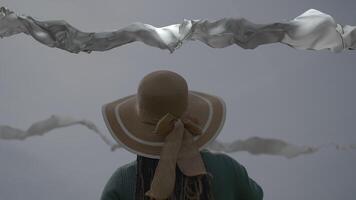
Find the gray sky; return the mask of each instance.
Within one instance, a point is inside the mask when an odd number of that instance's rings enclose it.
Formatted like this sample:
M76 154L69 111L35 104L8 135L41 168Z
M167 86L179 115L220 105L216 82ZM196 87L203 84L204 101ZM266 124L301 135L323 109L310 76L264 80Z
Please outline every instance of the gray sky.
M331 142L344 144L356 143L356 97L354 87L356 83L355 51L336 54L325 51L317 52L296 50L279 44L262 46L255 50L244 50L234 46L223 49L212 49L199 42L189 42L173 54L138 43L130 44L107 52L77 55L43 46L24 34L0 40L0 123L26 129L31 123L48 117L54 113L88 118L93 121L108 135L100 111L102 104L135 92L139 81L145 74L158 69L173 70L183 75L189 83L191 89L219 95L226 101L228 110L226 125L218 139L224 141L255 136L280 138L296 144L319 145ZM9 200L27 199L31 200L98 199L105 183L116 168L134 159L134 155L123 150L111 153L107 146L94 134L84 128L78 126L53 131L45 137L34 137L22 142L14 141L0 141L0 199ZM356 4L354 0L335 1L331 0L263 0L223 0L217 1L205 0L157 1L113 0L102 1L86 0L63 0L59 1L39 0L2 0L1 4L15 11L41 19L64 19L84 31L99 31L116 29L138 21L158 26L180 23L185 19L218 19L224 17L244 17L259 24L292 19L311 7L332 15L338 23L356 25L355 16ZM289 160L280 157L266 156L253 156L247 153L230 154L246 167L249 173L265 190L265 199L286 199L290 200L305 199L318 199L329 200L354 198L356 174L356 152L348 151L344 152L326 148L318 153Z

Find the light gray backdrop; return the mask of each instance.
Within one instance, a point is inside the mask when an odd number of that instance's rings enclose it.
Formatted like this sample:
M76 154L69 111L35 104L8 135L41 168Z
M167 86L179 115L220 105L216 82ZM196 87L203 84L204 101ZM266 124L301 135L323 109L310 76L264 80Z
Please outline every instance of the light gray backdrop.
M263 46L255 50L243 50L236 46L220 49L212 49L199 42L189 42L173 54L138 43L131 44L108 52L76 55L43 46L24 34L0 40L0 123L26 129L31 123L48 117L53 113L87 118L95 122L108 135L100 111L102 104L135 92L139 80L147 73L160 69L172 70L181 74L188 80L190 88L218 95L225 99L228 109L226 125L218 139L224 141L255 136L280 138L296 144L319 145L334 142L343 144L356 143L356 99L355 90L356 80L355 51L336 54L325 51L317 52L296 50L279 44ZM112 153L96 135L84 128L78 126L54 131L44 137L36 137L23 141L0 141L0 200L52 200L75 199L81 200L98 199L106 182L114 170L121 165L134 159L134 155L122 150ZM255 22L264 23L292 19L311 7L333 15L339 23L356 25L356 2L352 0L294 0L225 0L215 1L207 0L181 1L93 0L2 0L0 4L18 12L41 19L64 19L84 31L99 31L115 29L138 21L158 26L180 23L185 19L217 19L225 17L244 17ZM356 172L356 151L336 151L330 147L317 153L289 160L281 157L265 156L253 156L247 153L230 154L246 167L249 173L265 190L265 199L314 200L354 199Z

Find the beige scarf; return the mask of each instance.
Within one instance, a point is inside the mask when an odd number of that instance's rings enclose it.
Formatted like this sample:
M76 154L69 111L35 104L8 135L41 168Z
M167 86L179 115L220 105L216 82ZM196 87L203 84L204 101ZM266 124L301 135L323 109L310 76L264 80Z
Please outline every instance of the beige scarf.
M165 142L162 149L157 167L152 181L150 190L145 194L152 199L159 200L168 199L174 191L176 174L176 164L185 176L195 176L207 174L206 169L198 148L194 144L194 136L202 134L202 131L197 122L196 122L188 117L177 118L171 114L168 113L157 122L154 133L166 135Z

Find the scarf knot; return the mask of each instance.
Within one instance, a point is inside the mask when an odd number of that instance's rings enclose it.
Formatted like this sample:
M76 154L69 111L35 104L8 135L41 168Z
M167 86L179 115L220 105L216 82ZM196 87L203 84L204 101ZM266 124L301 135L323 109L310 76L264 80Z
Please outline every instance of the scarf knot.
M176 167L177 165L184 175L191 177L207 174L206 169L198 148L197 147L194 142L194 136L199 136L203 134L198 122L191 117L186 116L184 117L178 118L169 113L157 121L154 131L155 134L165 135L165 141L161 151L160 158L152 181L150 190L144 193L152 199L159 200L168 199L174 191L176 174Z

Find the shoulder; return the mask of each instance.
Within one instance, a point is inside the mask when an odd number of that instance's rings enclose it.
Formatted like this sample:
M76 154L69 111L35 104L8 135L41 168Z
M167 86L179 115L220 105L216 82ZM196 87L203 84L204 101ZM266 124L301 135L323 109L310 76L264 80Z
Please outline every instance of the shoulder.
M228 155L223 153L216 152L212 152L207 150L204 150L200 152L203 158L203 159L208 171L213 172L219 173L225 176L227 176L231 178L238 178L238 179L242 178L247 175L247 172L245 167L236 160Z
M246 168L237 161L231 157L225 154L221 153L213 153L204 149L201 153L207 168L208 172L210 172L215 180L216 184L214 185L219 189L227 191L234 191L234 196L241 197L248 199L255 200L261 200L263 197L263 190L254 180L250 178ZM220 185L224 185L224 188L221 188Z
M241 199L237 198L242 189L240 181L242 177L243 171L240 164L234 159L226 154L222 153L212 152L205 150L201 151L201 152L207 171L211 175L213 188L215 195L221 199L224 197L225 200L227 196L232 197L230 199Z
M122 166L117 169L113 175L114 176L125 176L127 174L131 174L136 172L136 161L133 161L129 163Z
M123 191L133 190L132 189L134 179L135 181L136 167L136 161L134 161L120 167L113 173L108 181L105 186L102 195L102 200L120 199L119 197L123 195Z
M135 178L136 170L137 164L136 166L136 161L133 161L120 167L115 171L109 180L108 184L112 184L116 186L114 187L120 186L120 188L122 188L124 184L123 182L127 182L127 180L133 180L131 179Z
M201 154L205 162L210 163L215 163L220 165L224 164L228 164L230 166L241 166L235 159L226 154L217 152L212 152L207 150L203 150L202 149Z

